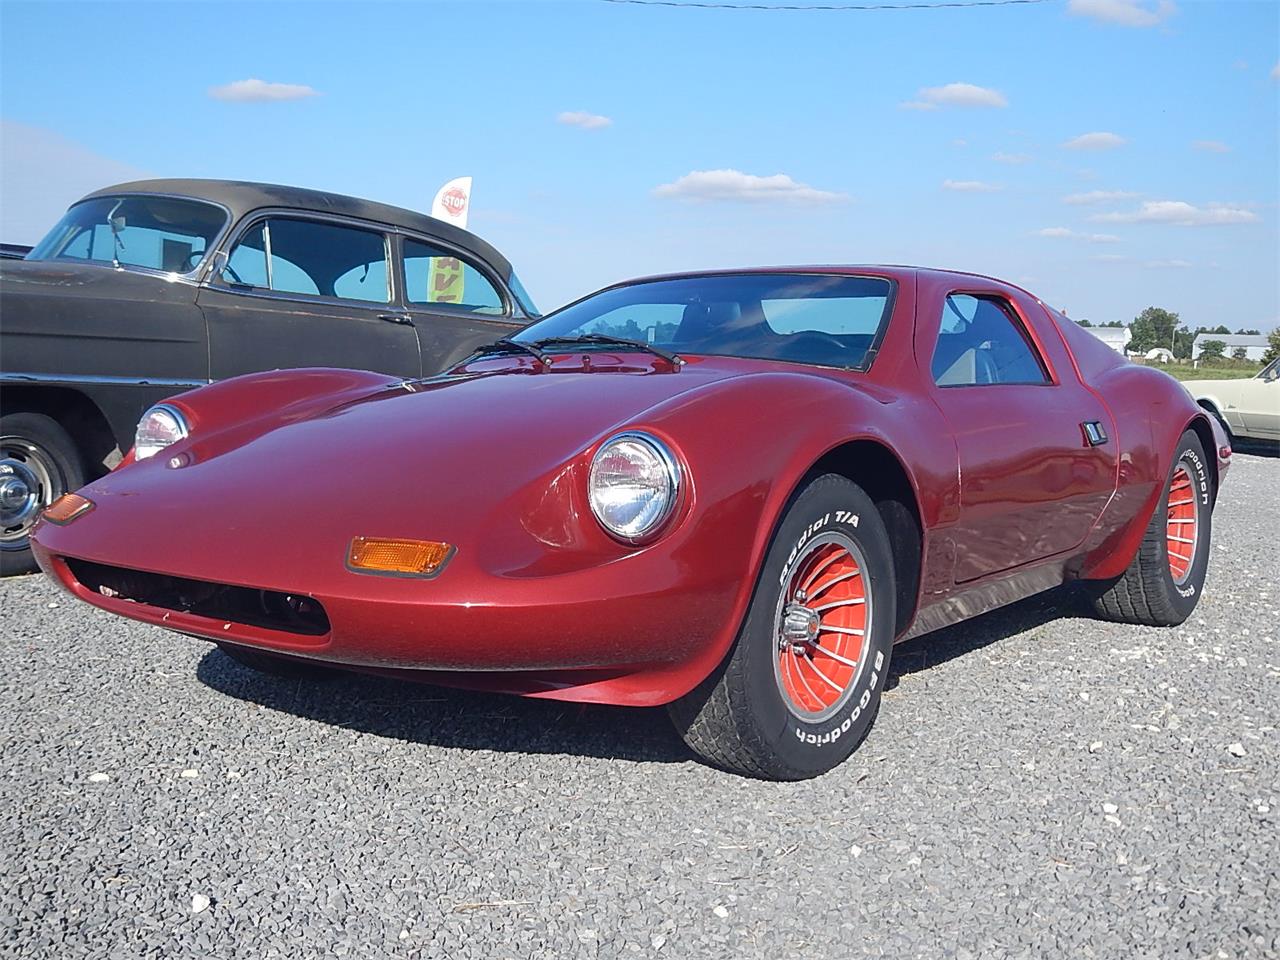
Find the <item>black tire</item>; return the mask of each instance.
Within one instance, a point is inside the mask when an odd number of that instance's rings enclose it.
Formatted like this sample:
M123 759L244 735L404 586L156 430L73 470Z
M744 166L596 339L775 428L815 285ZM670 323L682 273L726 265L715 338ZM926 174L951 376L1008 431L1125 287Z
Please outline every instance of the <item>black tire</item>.
M271 654L263 651L228 643L216 644L223 654L241 665L258 672L282 679L298 679L315 680L329 678L337 672L332 668L320 663Z
M1214 491L1206 454L1197 433L1189 429L1181 437L1162 493L1134 559L1123 575L1114 580L1090 582L1095 611L1102 618L1118 622L1155 626L1173 626L1183 623L1196 607L1206 577L1210 548ZM1174 479L1181 467L1191 479L1196 527L1189 565L1184 575L1175 577L1169 551L1170 494Z
M0 416L0 482L6 485L5 516L0 518L0 577L34 572L37 568L29 543L29 531L40 511L59 497L84 485L86 479L82 459L70 435L58 422L43 414L23 412ZM18 502L24 488L29 495L21 507Z
M769 548L739 636L725 660L702 684L667 708L674 724L691 749L711 764L736 773L764 779L797 780L818 776L843 762L863 740L872 726L888 674L895 624L895 583L890 539L876 507L864 491L844 477L828 473L813 480L792 501ZM782 631L786 613L799 605L793 599L814 603L832 584L816 587L824 549L848 553L865 599L841 601L860 605L866 630L842 693L823 711L802 716L786 688L783 661L813 667L817 640L786 640ZM816 625L809 628L811 637L826 637L821 643L839 643L842 634L814 633ZM813 596L795 590L797 582ZM829 670L834 661L821 660Z

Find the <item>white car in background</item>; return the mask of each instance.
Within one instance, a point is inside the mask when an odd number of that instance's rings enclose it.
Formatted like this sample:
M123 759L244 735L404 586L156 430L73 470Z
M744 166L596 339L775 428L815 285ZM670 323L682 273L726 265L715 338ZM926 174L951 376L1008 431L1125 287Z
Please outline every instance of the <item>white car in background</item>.
M1198 404L1216 416L1227 429L1230 436L1271 442L1280 441L1280 357L1269 364L1253 378L1236 380L1211 380L1187 381L1183 384Z

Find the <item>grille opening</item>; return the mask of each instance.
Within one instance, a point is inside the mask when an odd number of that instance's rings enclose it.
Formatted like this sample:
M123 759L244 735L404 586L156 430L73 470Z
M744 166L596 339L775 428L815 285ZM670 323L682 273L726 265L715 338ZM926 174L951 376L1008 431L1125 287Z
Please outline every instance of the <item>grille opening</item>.
M311 597L156 574L66 557L65 562L77 581L90 590L108 596L214 619L310 636L320 636L329 633L330 623L321 604Z

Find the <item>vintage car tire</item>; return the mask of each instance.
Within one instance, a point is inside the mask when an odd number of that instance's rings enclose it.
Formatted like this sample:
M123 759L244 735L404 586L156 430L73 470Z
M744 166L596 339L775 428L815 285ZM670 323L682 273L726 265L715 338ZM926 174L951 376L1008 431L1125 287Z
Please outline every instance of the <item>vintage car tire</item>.
M281 656L229 643L217 643L218 648L229 658L243 666L264 674L284 679L324 679L332 676L338 671L323 664Z
M863 490L842 476L827 474L814 479L792 501L770 545L740 633L727 657L703 683L667 708L687 746L711 764L733 772L764 779L797 780L821 775L846 759L863 740L872 725L888 675L895 620L895 583L890 540L875 505ZM823 686L815 672L813 640L799 641L805 630L829 645L841 645L842 665L825 657L820 661L837 682ZM865 635L828 632L843 617L843 631L861 621ZM822 612L816 609L837 601L840 605Z
M81 458L71 437L57 421L40 413L21 412L0 416L0 465L5 466L3 481L14 482L9 479L20 475L22 486L29 488L34 484L41 488L36 507L22 514L22 522L4 531L0 544L0 577L34 572L37 568L27 534L40 509L59 497L84 485L85 475Z
M1190 429L1181 436L1163 492L1135 556L1125 573L1115 580L1090 583L1095 611L1103 618L1119 622L1155 626L1180 625L1194 610L1204 585L1210 549L1214 491L1206 454L1198 435ZM1170 539L1188 526L1193 529L1190 546ZM1188 503L1187 490L1193 493ZM1184 548L1188 554L1176 553Z

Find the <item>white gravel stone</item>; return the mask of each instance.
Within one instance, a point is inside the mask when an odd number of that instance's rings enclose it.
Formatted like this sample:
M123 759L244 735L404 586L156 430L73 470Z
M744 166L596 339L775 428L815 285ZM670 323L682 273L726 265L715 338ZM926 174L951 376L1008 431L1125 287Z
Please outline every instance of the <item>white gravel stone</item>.
M199 893L192 895L190 906L190 912L193 914L198 914L203 912L209 908L211 904L211 900L209 896Z
M88 781L92 783L103 783L108 782L112 779L108 774L101 772L94 772L87 777Z

